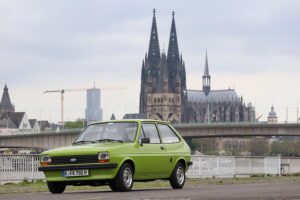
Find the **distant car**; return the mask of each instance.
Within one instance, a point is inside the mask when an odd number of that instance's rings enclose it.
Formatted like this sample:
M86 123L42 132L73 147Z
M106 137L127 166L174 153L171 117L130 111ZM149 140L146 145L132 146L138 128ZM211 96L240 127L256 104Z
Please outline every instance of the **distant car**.
M175 189L179 189L183 187L185 183L185 173L188 169L191 157L190 148L179 134L169 123L155 120L123 120L119 121L110 121L91 124L82 132L74 142L72 146L59 148L43 152L40 156L40 165L39 170L44 172L46 177L48 188L51 193L63 193L67 185L90 185L94 186L107 185L114 191L131 191L134 181L146 181L160 179L169 180L171 185Z

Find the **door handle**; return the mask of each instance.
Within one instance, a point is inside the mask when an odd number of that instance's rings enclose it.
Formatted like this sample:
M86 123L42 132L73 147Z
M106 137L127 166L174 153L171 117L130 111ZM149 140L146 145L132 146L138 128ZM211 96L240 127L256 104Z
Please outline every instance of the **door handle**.
M161 146L160 147L161 150L165 150L165 147Z

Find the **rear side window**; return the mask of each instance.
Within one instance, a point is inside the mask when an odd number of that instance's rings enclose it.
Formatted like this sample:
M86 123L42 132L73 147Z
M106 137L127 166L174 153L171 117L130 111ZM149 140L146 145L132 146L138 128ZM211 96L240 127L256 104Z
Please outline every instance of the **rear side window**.
M163 124L158 124L158 126L160 133L163 143L175 143L179 142L179 139L172 129L167 125Z
M150 143L160 143L160 139L156 128L155 124L142 124L142 129L141 136L144 132L144 137L150 139ZM141 138L143 136L139 137Z

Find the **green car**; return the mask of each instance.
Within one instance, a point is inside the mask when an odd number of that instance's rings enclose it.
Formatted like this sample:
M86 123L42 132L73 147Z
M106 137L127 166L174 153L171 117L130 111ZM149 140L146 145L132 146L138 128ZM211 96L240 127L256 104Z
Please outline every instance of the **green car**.
M63 193L67 185L89 185L94 186L109 185L113 191L131 191L134 181L147 181L161 179L170 181L171 186L175 189L179 189L183 187L185 182L185 173L192 163L190 162L191 156L190 148L179 134L169 123L155 120L116 120L91 124L82 132L74 142L72 146L58 148L43 152L40 156L40 165L39 170L44 172L50 193Z

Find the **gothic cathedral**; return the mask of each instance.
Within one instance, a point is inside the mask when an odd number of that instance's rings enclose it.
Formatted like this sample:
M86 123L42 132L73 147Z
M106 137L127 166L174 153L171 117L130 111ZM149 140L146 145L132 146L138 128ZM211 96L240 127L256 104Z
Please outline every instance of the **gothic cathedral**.
M149 48L142 65L141 83L140 104L140 111L146 118L157 119L174 122L178 122L182 121L183 115L183 105L186 98L183 91L186 90L185 67L182 57L179 53L176 29L174 15L173 11L173 15L170 36L167 55L164 51L160 53L159 41L155 14L155 10L153 10L153 17L150 40Z
M204 74L202 77L202 90L187 90L186 85L186 75L185 64L179 51L177 37L174 15L174 11L172 14L172 19L170 35L167 56L164 50L160 53L159 41L155 13L154 9L148 53L147 52L142 64L141 79L140 104L139 109L140 116L145 118L162 120L175 123L186 122L220 122L255 121L255 115L254 108L249 104L246 106L242 98L238 97L234 89L218 90L212 90L210 85L211 79L209 74L207 54L206 54Z

